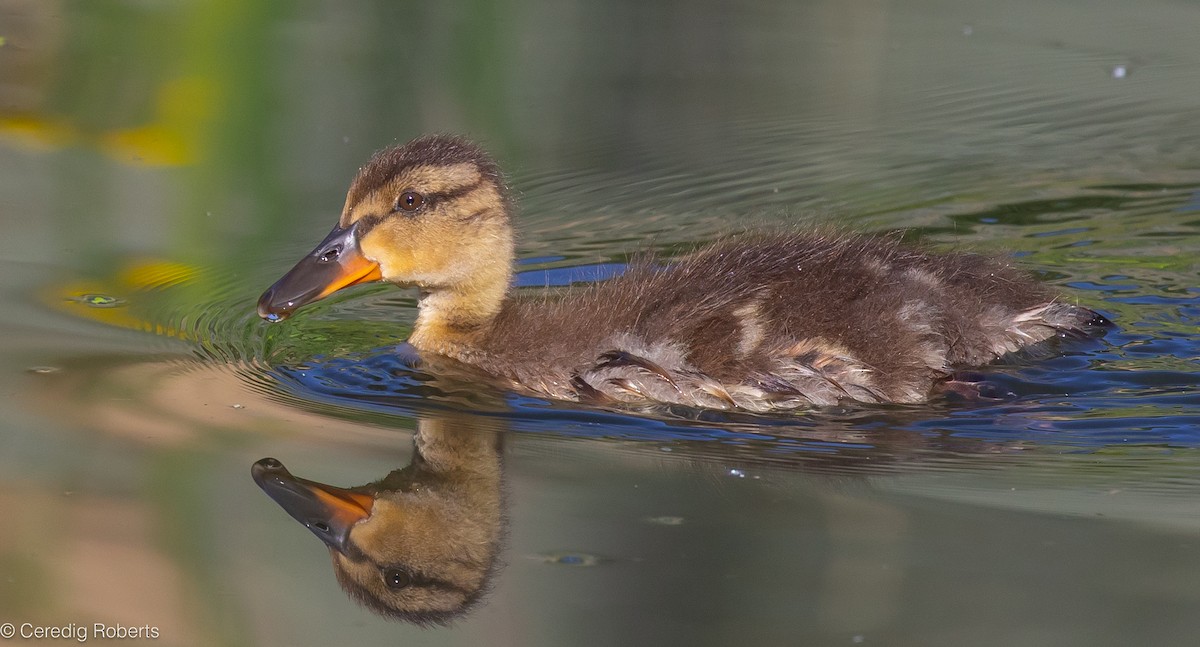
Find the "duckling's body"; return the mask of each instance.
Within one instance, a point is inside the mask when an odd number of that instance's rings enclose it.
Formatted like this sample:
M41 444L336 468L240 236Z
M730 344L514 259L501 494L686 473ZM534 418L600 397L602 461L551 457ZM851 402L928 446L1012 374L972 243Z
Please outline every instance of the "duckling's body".
M568 400L673 403L702 407L770 410L834 404L841 401L922 403L957 368L984 364L1012 351L1068 331L1082 331L1095 322L1095 312L1055 301L1054 294L998 260L969 254L932 256L884 239L792 234L741 238L714 245L675 265L641 262L621 277L555 300L508 299L494 321L474 339L449 354L538 393Z
M644 258L618 278L557 297L520 298L509 294L513 255L508 203L496 165L474 146L454 138L432 137L380 153L362 170L351 189L339 227L309 257L264 295L259 307L264 317L286 316L296 307L350 283L338 279L312 289L303 281L323 269L305 269L336 243L338 261L360 262L347 274L417 285L423 291L410 343L424 354L445 355L507 380L518 389L560 399L595 403L668 404L763 411L835 404L841 401L917 403L925 401L956 369L988 363L1005 354L1059 335L1088 333L1107 322L1095 312L1061 302L1055 293L1000 259L972 254L931 254L886 238L812 232L739 237L718 243L674 264Z

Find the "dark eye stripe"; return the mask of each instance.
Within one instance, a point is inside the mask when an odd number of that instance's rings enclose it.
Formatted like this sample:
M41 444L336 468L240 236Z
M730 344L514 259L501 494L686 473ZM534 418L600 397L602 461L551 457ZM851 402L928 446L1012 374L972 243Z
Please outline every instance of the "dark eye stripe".
M359 219L354 225L356 228L356 237L361 241L363 237L383 220L387 214L370 214Z
M445 580L429 576L405 567L390 565L383 565L368 556L364 556L363 561L370 563L377 572L383 573L388 570L395 569L401 570L411 578L410 586L416 586L430 588L439 588L456 592L468 597L472 591Z
M448 191L426 194L426 200L449 200L461 197L473 191L484 183L485 179L482 177L473 184L464 186Z
M488 180L482 176L477 182L448 191L424 194L424 204L427 208L445 200L452 200L463 196L477 189ZM355 222L357 229L357 235L360 239L387 217L397 212L377 213L364 216ZM472 214L472 219L480 214Z
M342 554L353 562L360 563L366 561L375 564L361 549L354 541L353 538L348 538L342 551Z

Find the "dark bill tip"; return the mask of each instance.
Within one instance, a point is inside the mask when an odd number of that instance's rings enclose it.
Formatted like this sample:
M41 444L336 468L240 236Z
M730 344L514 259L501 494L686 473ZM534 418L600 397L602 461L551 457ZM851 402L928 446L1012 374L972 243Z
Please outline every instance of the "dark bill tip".
M354 525L369 516L374 500L370 495L311 481L293 476L280 461L273 458L264 458L253 464L251 471L256 484L287 513L311 531L329 547L345 553L349 544L349 534Z
M358 248L354 225L346 228L336 227L306 256L262 294L257 304L257 314L269 322L278 322L290 316L300 307L321 299L345 287L382 278L378 264L364 257Z

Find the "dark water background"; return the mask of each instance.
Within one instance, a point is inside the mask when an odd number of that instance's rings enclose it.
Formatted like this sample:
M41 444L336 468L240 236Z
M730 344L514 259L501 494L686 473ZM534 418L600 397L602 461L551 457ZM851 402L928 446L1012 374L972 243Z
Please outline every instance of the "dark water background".
M157 625L164 645L472 644L1189 645L1200 635L1200 59L1198 8L1179 2L617 2L517 3L265 2L91 3L0 1L0 258L0 414L0 623ZM354 289L274 327L253 315L255 297L330 228L355 169L377 148L430 131L467 133L496 153L520 203L520 289L604 279L642 248L683 251L743 228L830 225L871 232L897 231L934 247L1008 253L1077 302L1106 312L1119 326L1104 338L1060 345L1041 355L1015 357L984 370L1000 401L831 410L787 418L682 411L647 417L592 410L487 390L415 370L401 345L415 314L414 294L387 286ZM299 474L343 486L368 482L407 462L417 420L464 410L481 429L504 434L509 536L495 590L482 607L449 629L426 630L386 621L354 605L337 589L323 548L260 493L247 474L253 460L276 455Z

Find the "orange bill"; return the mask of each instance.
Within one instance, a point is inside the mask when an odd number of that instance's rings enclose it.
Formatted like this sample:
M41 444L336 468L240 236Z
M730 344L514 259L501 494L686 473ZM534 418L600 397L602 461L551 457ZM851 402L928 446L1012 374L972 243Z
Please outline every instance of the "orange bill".
M378 264L364 257L359 249L355 233L355 225L344 228L336 226L323 241L264 293L259 299L257 308L259 316L273 322L285 319L300 307L323 298L343 288L365 282L380 280L382 276Z
M252 475L256 483L291 516L305 526L331 548L346 554L351 544L349 539L350 531L354 525L370 516L374 501L372 495L327 485L293 476L277 459L265 458L255 463L252 468Z

